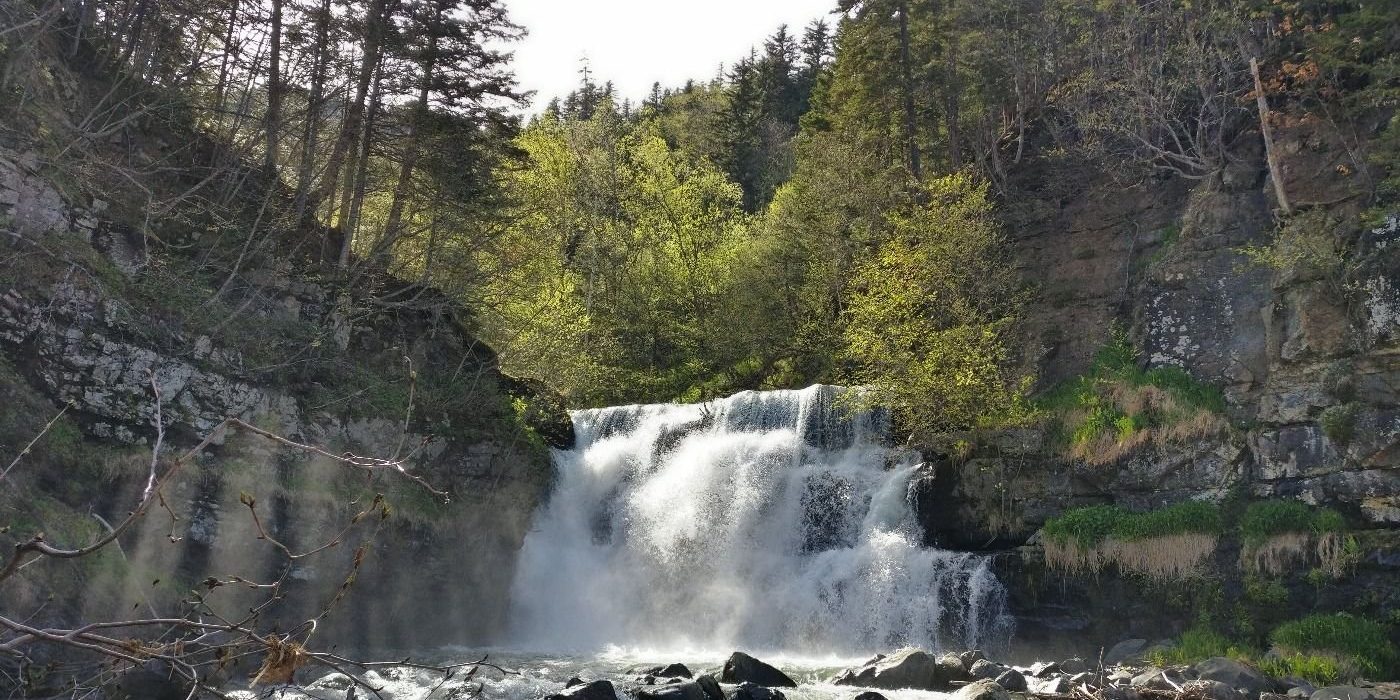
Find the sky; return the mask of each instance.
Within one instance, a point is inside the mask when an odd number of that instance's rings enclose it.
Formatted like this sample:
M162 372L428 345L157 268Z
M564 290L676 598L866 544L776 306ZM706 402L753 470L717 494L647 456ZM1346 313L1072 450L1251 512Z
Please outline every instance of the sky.
M810 20L825 16L835 5L835 0L505 0L513 21L527 29L530 36L514 45L514 70L523 89L537 91L529 111L538 113L552 97L562 97L579 85L580 58L587 56L595 82L613 81L621 96L638 102L648 94L654 81L660 81L663 86L679 87L688 79L707 80L713 77L721 63L729 64L746 55L750 47L757 46L782 23L788 24L796 35Z

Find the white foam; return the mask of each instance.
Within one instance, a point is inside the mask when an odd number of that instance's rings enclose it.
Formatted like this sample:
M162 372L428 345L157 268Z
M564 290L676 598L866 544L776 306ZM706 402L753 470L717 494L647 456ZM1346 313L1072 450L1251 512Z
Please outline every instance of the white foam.
M512 643L522 648L590 653L618 647L689 657L734 649L811 656L855 656L911 644L933 649L986 647L1008 632L1002 592L984 557L925 548L906 495L917 455L882 444L885 432L879 413L846 409L840 388L819 386L800 391L747 392L709 404L632 406L575 412L576 449L555 453L558 480L521 551L511 610Z

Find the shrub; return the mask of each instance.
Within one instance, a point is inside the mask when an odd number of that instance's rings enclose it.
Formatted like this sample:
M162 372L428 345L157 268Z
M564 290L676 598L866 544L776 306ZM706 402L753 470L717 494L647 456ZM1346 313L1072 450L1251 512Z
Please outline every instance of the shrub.
M1359 410L1357 403L1348 403L1343 405L1332 406L1324 410L1319 419L1320 426L1324 433L1333 443L1344 447L1350 443L1355 434L1356 421Z
M1111 463L1148 444L1180 444L1219 433L1227 427L1224 419L1225 401L1219 390L1194 380L1188 373L1178 367L1161 367L1143 371L1138 365L1138 353L1123 331L1115 330L1109 341L1099 350L1085 375L1064 383L1041 396L1036 406L1049 425L1054 439L1067 445L1067 455L1094 465Z
M1335 655L1343 672L1375 678L1383 678L1395 673L1400 654L1390 640L1387 627L1380 623L1344 613L1327 615L1313 615L1281 625L1271 633L1270 640L1277 649L1286 654L1315 655L1320 654Z

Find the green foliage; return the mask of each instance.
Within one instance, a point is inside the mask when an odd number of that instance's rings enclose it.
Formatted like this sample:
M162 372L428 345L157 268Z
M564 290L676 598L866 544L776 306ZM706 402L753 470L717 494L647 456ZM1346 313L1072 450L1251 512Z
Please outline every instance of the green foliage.
M1396 674L1400 655L1389 637L1389 630L1384 624L1343 613L1326 615L1313 615L1281 625L1270 634L1270 641L1278 648L1286 652L1301 654L1334 654L1344 665L1369 678L1382 679Z
M874 259L858 267L847 305L845 336L846 354L856 365L855 378L874 387L877 401L892 408L901 424L917 435L995 424L1016 416L1021 410L1022 381L1009 366L1008 343L1016 321L1016 282L1001 257L1002 239L992 216L985 188L960 175L930 181L924 196L927 204L915 204L891 217L894 237L880 248Z
M1329 407L1323 411L1319 418L1319 424L1326 436L1335 444L1344 447L1350 443L1355 434L1356 422L1359 411L1359 404L1353 402Z
M1189 501L1158 509L1137 513L1112 505L1091 506L1069 510L1059 516L1046 520L1042 533L1047 538L1060 543L1074 542L1082 548L1092 547L1110 537L1126 542L1187 533L1219 534L1225 527L1219 505L1205 502Z
M1259 661L1258 665L1261 672L1276 678L1294 677L1303 679L1318 686L1326 686L1335 685L1344 680L1344 671L1337 659L1327 655L1305 654L1285 654L1276 656L1267 656Z
M1345 520L1338 512L1327 508L1316 509L1298 501L1288 500L1270 500L1251 503L1239 519L1239 529L1243 540L1247 546L1258 545L1275 536L1289 533L1312 534L1337 533L1345 530Z
M1088 371L1080 377L1064 382L1041 395L1034 402L1037 410L1049 425L1053 440L1066 445L1072 455L1096 464L1111 461L1133 447L1151 442L1186 440L1220 430L1223 426L1222 416L1226 407L1223 395L1218 389L1198 381L1179 367L1165 366L1145 370L1140 367L1137 352L1124 331L1115 328L1108 341L1096 354Z
M1335 280L1342 274L1346 259L1343 237L1339 230L1342 222L1322 209L1310 209L1284 221L1271 242L1261 246L1252 245L1241 248L1240 252L1255 264L1262 265L1282 274L1316 276Z
M1250 657L1248 650L1233 642L1228 638L1206 627L1197 626L1183 632L1174 645L1168 648L1155 650L1147 654L1147 661L1153 665L1164 666L1195 663L1212 657L1226 657L1244 661Z
M1278 608L1286 605L1289 598L1288 590L1282 583L1274 579L1251 575L1244 578L1244 588L1245 598L1252 604L1267 608Z

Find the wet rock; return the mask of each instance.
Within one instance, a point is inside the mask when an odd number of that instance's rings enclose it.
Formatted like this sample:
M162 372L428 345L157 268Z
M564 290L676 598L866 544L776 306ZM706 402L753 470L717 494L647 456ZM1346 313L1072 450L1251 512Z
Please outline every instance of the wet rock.
M1132 670L1121 668L1114 671L1106 677L1108 682L1113 685L1129 685L1136 674Z
M1318 689L1310 696L1310 700L1376 700L1376 695L1367 689L1348 686L1334 686Z
M749 682L768 687L796 687L797 685L791 678L778 669L742 652L734 652L726 661L720 678L720 682L737 684L745 682Z
M1005 688L990 680L979 680L968 684L959 689L951 696L951 700L1011 700L1011 696Z
M1107 664L1116 664L1140 658L1149 643L1144 639L1127 639L1116 644L1105 653L1103 661Z
M964 667L970 670L978 661L987 660L985 654L980 650L972 650L963 652L958 655Z
M694 682L679 682L663 685L646 687L637 691L636 696L637 700L712 700L700 685ZM614 696L607 698L588 698L585 700L616 700Z
M1029 667L1028 671L1031 676L1038 678L1045 678L1060 671L1059 665L1054 662L1036 662Z
M161 662L148 662L142 666L123 673L107 691L107 697L113 700L184 700L190 695L190 685L173 671L168 664Z
M1059 663L1059 670L1064 673L1073 675L1074 674L1082 673L1088 670L1088 665L1081 659L1076 657L1064 660Z
M883 695L874 691L866 691L856 695L852 700L889 700Z
M584 681L577 676L573 676L565 684L565 688L571 688L579 685L583 685Z
M1098 693L1102 700L1141 700L1141 695L1136 689L1129 687L1123 687L1109 686L1099 690Z
M1187 679L1178 672L1171 670L1166 670L1155 668L1149 668L1133 678L1131 682L1132 687L1151 690L1180 690Z
M578 684L567 686L565 690L559 693L547 696L545 700L616 700L617 696L614 686L610 681L602 680L585 683L576 678L569 681L579 680ZM705 700L702 698L696 698L692 700Z
M1274 683L1263 674L1255 669L1225 657L1214 657L1191 666L1198 679L1222 682L1232 688L1252 696L1274 689Z
M994 679L997 684L1009 691L1016 692L1025 692L1028 688L1028 684L1025 678L1020 672L1010 669L1006 669Z
M1287 686L1286 696L1292 698L1310 698L1312 694L1316 691L1316 687L1304 680L1295 678L1287 678L1282 680L1283 685Z
M1189 681L1183 685L1183 695L1194 700L1242 700L1242 695L1239 691L1227 684L1219 681L1203 679Z
M718 681L711 675L700 675L695 681L710 700L725 700L725 694L721 688Z
M995 680L998 676L1007 671L1007 668L999 664L985 659L981 659L972 664L968 671L972 679L977 680Z
M967 682L973 680L968 671L968 667L964 664L962 655L955 653L945 653L937 658L937 664L940 670L941 677L947 682Z
M640 675L647 675L659 678L692 678L693 674L684 664L678 663L673 663L668 665L651 667L642 671Z
M754 683L746 682L738 685L730 695L728 700L785 700L785 696L781 691L769 688Z
M877 657L861 667L844 671L832 681L838 685L854 685L892 690L908 688L924 690L947 691L949 684L939 663L933 656L922 650L908 647L887 657Z
M1042 679L1032 685L1031 689L1033 693L1042 694L1061 694L1068 693L1073 687L1073 683L1067 678L1063 676L1046 679Z

